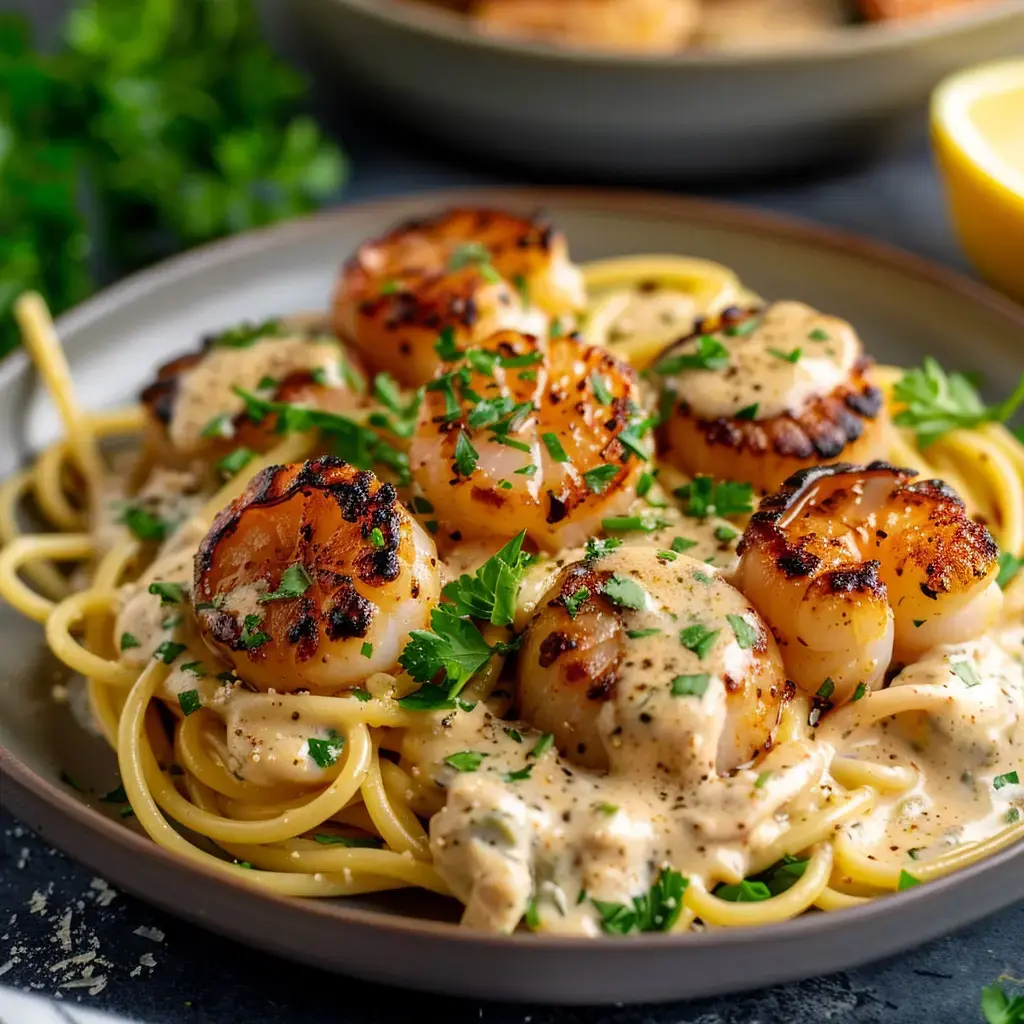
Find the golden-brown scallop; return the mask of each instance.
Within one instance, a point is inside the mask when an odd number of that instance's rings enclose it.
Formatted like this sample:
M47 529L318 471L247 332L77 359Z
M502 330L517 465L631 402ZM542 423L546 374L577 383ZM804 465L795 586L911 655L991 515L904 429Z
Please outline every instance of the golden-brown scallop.
M484 30L505 35L525 36L588 49L628 50L641 53L674 51L685 45L691 38L700 21L702 7L696 0L541 0L476 0L472 10Z
M300 464L270 467L254 477L245 493L218 515L196 553L193 597L198 624L206 643L250 684L262 689L307 689L328 694L354 685L374 672L394 669L411 630L428 628L431 610L439 600L440 582L434 542L399 503L394 488L330 455Z
M656 364L668 414L661 433L665 458L687 473L749 482L762 494L772 490L799 469L838 460L868 462L886 455L889 424L882 394L871 379L872 360L865 356L859 339L848 322L821 314L800 302L774 302L763 311L730 310L699 325L694 333L665 352Z
M570 261L565 237L540 218L528 219L500 211L481 209L454 209L433 217L405 222L380 238L365 242L343 267L334 298L334 323L339 336L353 343L373 370L389 372L406 387L430 381L440 364L434 346L442 329L449 329L458 348L465 348L502 329L514 329L546 335L549 316L573 315L586 303L581 272Z
M145 463L181 469L191 468L199 458L208 464L241 446L255 452L267 452L280 438L275 432L276 416L271 415L256 425L246 413L244 399L234 390L238 387L268 400L304 404L327 411L342 413L360 404L360 395L349 385L355 368L334 337L298 319L269 321L255 325L245 325L204 338L201 350L177 358L158 368L155 381L143 390L140 397L147 415Z
M733 581L770 623L779 642L788 677L809 694L823 692L834 704L850 698L861 684L866 691L880 686L893 659L911 660L938 644L960 642L977 637L994 621L1002 605L1002 594L996 582L998 549L985 527L970 520L959 497L940 480L913 481L914 471L875 462L865 467L841 464L804 470L787 480L782 490L764 499L750 521L739 546L740 560Z
M519 657L517 693L519 716L536 728L552 733L562 755L585 766L640 776L648 763L652 779L667 774L694 781L744 765L768 744L787 692L782 663L772 636L746 598L703 562L653 548L623 547L597 559L567 565L535 610Z
M456 531L460 538L506 537L510 531L525 528L533 542L550 551L579 545L599 530L601 518L625 513L636 496L636 485L647 459L651 440L643 432L644 419L634 373L602 347L582 345L573 337L553 338L545 349L535 337L505 331L486 340L477 351L453 363L427 387L409 454L414 482L433 507L447 534Z

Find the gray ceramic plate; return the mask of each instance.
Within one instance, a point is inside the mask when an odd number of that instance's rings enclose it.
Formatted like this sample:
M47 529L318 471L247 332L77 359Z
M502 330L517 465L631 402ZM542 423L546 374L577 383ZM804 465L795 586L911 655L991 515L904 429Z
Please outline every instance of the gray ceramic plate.
M263 896L177 860L102 811L105 806L60 782L61 769L102 794L114 784L113 759L107 750L76 727L66 707L52 703L51 688L62 675L44 651L40 630L0 607L3 683L0 687L0 763L3 801L33 829L125 890L222 934L296 960L389 983L455 994L549 1002L653 1001L728 992L841 969L898 952L1024 898L1024 847L1008 850L955 876L847 912L812 915L777 926L674 937L648 936L602 942L524 935L493 937L456 929L452 905L404 894L330 902L287 900ZM675 252L706 256L733 266L760 294L801 298L854 321L872 352L886 360L915 362L929 352L950 366L979 370L1002 391L1022 370L1024 311L965 280L873 244L735 209L647 195L515 191L446 194L354 207L207 248L126 281L61 318L60 326L83 402L96 409L129 399L157 363L194 343L199 333L240 320L324 306L338 264L360 240L396 220L458 202L531 209L543 204L569 234L574 255L581 260L633 252ZM0 473L11 473L32 449L57 436L54 416L21 355L0 367Z
M453 145L521 163L589 175L642 177L697 176L769 171L859 153L887 138L909 111L922 113L928 93L943 76L970 64L1024 53L1024 0L996 0L942 16L916 19L901 25L845 26L818 41L774 49L767 44L744 50L648 56L577 51L526 41L492 38L477 32L465 17L409 0L290 0L288 5L329 75L345 71L418 128L440 136Z

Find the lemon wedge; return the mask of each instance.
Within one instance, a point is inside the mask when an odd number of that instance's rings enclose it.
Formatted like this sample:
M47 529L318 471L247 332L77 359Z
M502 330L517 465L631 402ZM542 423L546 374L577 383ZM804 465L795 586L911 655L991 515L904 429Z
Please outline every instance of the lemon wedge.
M932 140L940 170L945 179L953 220L968 257L985 278L1019 301L1024 302L1024 59L983 65L957 74L941 83L933 95L931 109Z

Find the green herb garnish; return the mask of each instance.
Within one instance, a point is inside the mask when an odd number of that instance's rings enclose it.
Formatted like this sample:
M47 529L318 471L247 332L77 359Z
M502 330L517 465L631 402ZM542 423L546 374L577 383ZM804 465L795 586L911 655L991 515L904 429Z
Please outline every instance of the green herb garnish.
M178 701L180 708L186 717L202 708L202 702L198 690L194 689L178 692Z
M294 563L283 571L278 586L274 591L262 595L259 599L260 603L298 598L303 595L312 584L312 580L304 566L299 563Z

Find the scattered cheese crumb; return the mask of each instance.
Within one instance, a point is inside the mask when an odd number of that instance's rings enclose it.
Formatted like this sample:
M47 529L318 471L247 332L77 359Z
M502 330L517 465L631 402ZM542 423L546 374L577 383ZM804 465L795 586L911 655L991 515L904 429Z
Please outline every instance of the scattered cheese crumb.
M161 930L154 927L140 926L134 930L133 934L150 940L157 943L163 943L165 935Z

